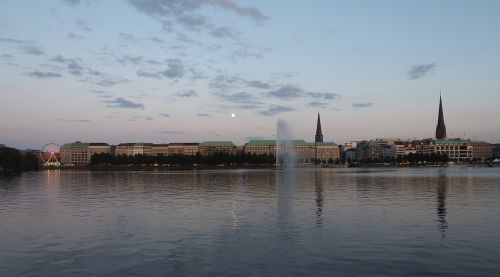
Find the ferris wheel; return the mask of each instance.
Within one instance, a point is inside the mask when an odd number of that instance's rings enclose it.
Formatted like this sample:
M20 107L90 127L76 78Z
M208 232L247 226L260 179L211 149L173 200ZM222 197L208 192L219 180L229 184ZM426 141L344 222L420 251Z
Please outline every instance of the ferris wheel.
M48 143L43 146L40 152L40 157L42 161L44 166L59 166L61 165L62 157L60 150L60 146L58 144L52 143Z

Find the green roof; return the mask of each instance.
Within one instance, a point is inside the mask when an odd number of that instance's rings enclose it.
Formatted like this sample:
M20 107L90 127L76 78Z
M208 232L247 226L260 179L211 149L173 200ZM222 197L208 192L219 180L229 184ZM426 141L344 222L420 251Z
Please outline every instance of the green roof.
M470 140L462 139L439 139L441 140L436 140L435 143L437 145L457 145L466 144L470 144L471 142Z
M62 145L61 148L73 148L84 147L88 147L89 143L76 142L74 143L67 143Z
M251 140L245 145L250 146L271 146L276 145L276 140Z
M315 145L322 146L336 146L338 145L332 142L319 142L314 144L317 144Z
M248 146L275 146L276 144L276 140L251 140L245 145ZM308 143L303 140L284 140L280 142L283 145L289 145L308 146L313 146L316 144L314 143Z
M200 147L207 146L224 147L234 147L235 145L233 142L229 141L205 141L199 144Z

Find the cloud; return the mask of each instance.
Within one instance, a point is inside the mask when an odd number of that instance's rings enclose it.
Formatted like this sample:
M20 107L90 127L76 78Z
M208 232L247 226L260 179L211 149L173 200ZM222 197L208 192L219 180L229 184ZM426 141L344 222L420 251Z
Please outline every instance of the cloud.
M258 107L258 105L262 104L258 99L257 97L253 95L246 92L240 92L238 93L228 94L220 93L213 94L221 98L226 101L233 103L240 104L245 104L244 107L239 106L239 108L254 109L252 108Z
M207 25L208 21L206 17L202 15L196 14L186 14L179 16L176 20L185 27L192 30L196 31L200 31L200 28Z
M430 63L426 64L418 64L411 66L407 74L408 79L412 79L413 80L418 79L424 77L427 73L431 72L436 68L436 64L434 63Z
M221 27L217 27L210 32L211 35L220 38L224 38L237 39L239 36L239 32L232 28L223 26Z
M91 29L87 24L86 21L79 19L81 20L76 20L75 23L78 27L85 31L89 32L92 31L92 27Z
M73 7L78 5L81 4L81 0L60 0L65 4L70 6L74 6Z
M62 77L62 75L57 73L51 72L34 71L24 74L27 76L33 77L35 78L42 79L57 78Z
M122 83L130 82L129 81L128 79L111 77L109 76L102 76L102 78L101 79L96 81L95 83L96 85L108 87L112 86Z
M171 115L167 113L160 113L159 115L163 117L170 117Z
M95 94L99 97L104 98L112 98L112 96L109 92L101 90L90 90L88 91Z
M242 16L249 17L257 21L261 21L269 19L270 17L266 15L261 11L258 9L254 7L244 7L240 6L233 1L231 0L203 0L206 4L232 11Z
M268 83L266 83L256 80L250 80L252 81L247 81L247 85L250 87L251 87L262 89L270 89L271 87L272 86Z
M275 90L267 92L266 95L269 97L274 97L284 99L288 99L300 97L302 96L302 89L292 85L285 85Z
M311 93L307 93L307 95L313 98L318 98L328 100L339 100L342 96L341 94L335 93L319 93L309 92Z
M4 43L21 44L29 44L33 42L31 41L16 39L1 37L0 38L0 42Z
M200 117L209 117L212 115L205 113L198 113L197 116Z
M154 73L148 72L141 70L137 70L139 71L136 71L137 76L142 77L150 78L154 78L161 79L161 77L158 73Z
M178 92L176 95L180 97L196 97L198 96L196 91L192 90L187 90L189 91Z
M23 52L27 54L41 56L41 55L45 55L45 53L40 47L32 45L27 45L29 46L23 46L22 48Z
M131 64L138 65L142 64L143 58L142 56L135 56L127 55L123 55L122 57L117 59L118 62L122 64Z
M246 80L240 77L220 74L214 77L209 84L209 87L216 90L223 91L227 90L231 90L244 87L252 88L265 89L269 89L273 87L271 84L256 80Z
M241 16L252 18L257 21L262 21L270 18L257 8L251 7L244 7L237 4L232 0L157 0L128 0L129 3L138 10L151 16L176 17L191 13L199 9L204 5L208 5L213 7L231 11Z
M185 70L181 60L177 59L169 59L168 58L167 63L168 68L160 73L164 76L170 78L179 78L184 76L185 72Z
M354 103L351 105L355 108L366 108L371 107L375 104L371 102L361 102L359 103Z
M161 39L156 37L151 37L151 40L154 42L159 43L163 43L165 42Z
M126 98L119 97L114 100L108 101L103 101L106 103L111 104L106 106L108 107L111 108L121 108L140 109L144 109L144 105L140 103L136 103L125 99Z
M67 69L70 74L74 75L79 76L83 75L84 67L79 64L81 63L78 63L82 60L78 58L76 59L70 58L66 58L62 55L58 55L51 59L50 58L51 61L63 64L65 64ZM96 72L91 71L94 73Z
M267 116L273 116L280 113L285 112L294 111L295 109L290 107L274 105L272 105L266 110L259 112L261 114Z
M309 107L318 108L327 108L325 107L329 104L325 102L312 101L312 102L307 103L308 108Z
M70 32L70 33L67 34L66 38L69 39L83 39L86 37L76 34Z

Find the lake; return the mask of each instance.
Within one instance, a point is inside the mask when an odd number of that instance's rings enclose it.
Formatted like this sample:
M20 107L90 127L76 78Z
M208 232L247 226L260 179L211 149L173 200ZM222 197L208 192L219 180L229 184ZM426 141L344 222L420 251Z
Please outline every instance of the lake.
M359 169L235 170L206 170L143 172L42 171L25 173L20 176L0 179L0 276L367 276L419 276L423 275L476 276L498 276L500 269L500 168L453 168Z

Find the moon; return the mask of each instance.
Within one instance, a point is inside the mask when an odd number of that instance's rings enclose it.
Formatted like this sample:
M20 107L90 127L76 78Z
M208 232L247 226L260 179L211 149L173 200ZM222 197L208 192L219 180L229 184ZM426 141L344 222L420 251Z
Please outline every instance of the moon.
M234 118L235 118L236 114L235 116L235 113L231 113L231 117Z

